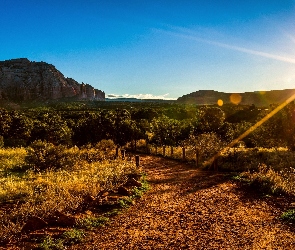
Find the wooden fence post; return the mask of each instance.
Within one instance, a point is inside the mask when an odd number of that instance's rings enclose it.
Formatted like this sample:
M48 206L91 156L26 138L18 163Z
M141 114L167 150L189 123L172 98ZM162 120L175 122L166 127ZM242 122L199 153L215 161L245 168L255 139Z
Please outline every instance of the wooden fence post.
M146 153L149 154L150 154L150 150L148 142L146 142Z
M119 152L119 148L117 146L116 148L116 160L118 158Z
M186 158L185 153L185 147L182 147L182 158L184 162L185 160L185 156Z
M213 161L213 162L211 166L213 165L213 167L214 171L218 171L218 158L215 158Z
M130 161L132 160L131 154L129 152L127 155L127 160Z
M165 146L163 146L163 157L165 157Z
M135 158L136 163L136 167L139 167L140 165L140 159L139 155L136 155Z
M200 165L199 164L199 151L197 148L196 155L196 166Z
M126 159L125 158L125 152L127 152L123 149L121 149L121 152L122 160Z

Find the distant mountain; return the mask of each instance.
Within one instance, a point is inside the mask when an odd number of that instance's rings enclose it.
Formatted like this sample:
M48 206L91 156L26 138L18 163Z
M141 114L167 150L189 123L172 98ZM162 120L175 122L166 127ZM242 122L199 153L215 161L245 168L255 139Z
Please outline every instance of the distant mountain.
M107 98L104 100L111 102L139 102L143 101L141 99L133 98L126 98L120 97L118 98Z
M105 94L103 91L95 89L90 84L79 83L73 79L69 78L65 78L63 74L52 65L44 62L32 62L25 58L21 58L3 61L0 61L0 101L11 101L15 102L30 101L55 100L56 99L68 98L81 100L105 100Z
M199 105L208 104L229 104L229 103L246 105L267 106L271 104L278 104L283 102L290 97L295 94L295 89L287 89L283 90L259 91L240 93L228 93L220 92L212 90L200 90L183 96L178 98L177 102L182 103L201 104Z
M105 100L109 102L155 102L168 103L172 103L177 101L174 100L157 99L144 99L132 98L128 98L120 97L118 98L106 98Z

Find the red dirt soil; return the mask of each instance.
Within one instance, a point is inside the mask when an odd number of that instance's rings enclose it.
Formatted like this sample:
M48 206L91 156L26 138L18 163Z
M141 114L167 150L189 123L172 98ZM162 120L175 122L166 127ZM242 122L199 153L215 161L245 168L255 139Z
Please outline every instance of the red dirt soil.
M121 214L112 218L110 222L103 227L91 231L82 243L73 246L67 249L172 249L295 249L295 228L293 224L282 222L279 218L283 211L287 209L291 201L286 197L261 197L253 191L248 193L236 183L232 181L223 173L199 170L188 164L151 156L141 156L141 166L148 175L148 180L150 184L150 190L132 206Z

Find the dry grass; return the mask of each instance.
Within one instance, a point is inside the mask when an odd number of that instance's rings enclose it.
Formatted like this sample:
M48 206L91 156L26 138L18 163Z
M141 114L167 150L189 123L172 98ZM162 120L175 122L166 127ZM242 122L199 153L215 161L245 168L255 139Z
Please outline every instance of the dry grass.
M59 211L68 212L72 211L79 207L86 195L96 196L102 189L112 189L124 181L125 175L136 171L134 162L130 161L114 160L91 161L89 153L86 161L85 157L79 157L79 161L69 169L49 170L42 172L34 172L33 170L19 171L15 171L16 167L20 169L22 165L25 165L24 159L26 155L26 149L2 149L1 152L0 170L2 170L0 177L0 239L5 239L20 232L21 228L26 220L30 216L40 216L44 217L48 216L57 210ZM86 149L80 150L75 148L67 150L80 154L85 156ZM88 149L90 154L93 151Z
M295 153L286 149L288 148L250 148L238 147L236 148L228 148L221 153L218 160L218 166L220 170L234 172L240 172L242 178L246 178L251 185L258 185L264 192L271 193L284 193L290 195L295 195L295 170L293 166L295 166ZM165 155L166 157L174 159L183 159L183 152L182 147L173 147L173 154L171 154L171 148L166 146ZM192 147L186 147L185 152L186 152L185 159L187 161L196 161L196 156ZM150 153L153 155L164 155L163 151L163 147L158 147L150 146ZM141 148L144 149L145 143L141 142Z
M295 195L295 169L293 168L284 169L278 172L269 167L265 165L260 165L257 171L253 172L247 171L248 172L243 172L240 176L248 181L251 186L259 190L264 193L275 194L282 194Z
M10 170L23 166L25 163L25 159L26 153L27 153L25 148L10 148L8 149L0 148L0 174L4 171Z
M65 149L64 154L68 157L75 160L70 165L66 161L64 166L57 170L50 170L35 172L33 167L26 163L26 156L30 151L25 148L0 149L0 239L7 239L18 234L28 217L35 215L44 217L48 216L57 210L65 212L71 212L78 208L86 195L96 196L101 190L108 189L113 189L122 183L125 179L127 174L136 171L134 162L130 161L115 160L111 160L115 153L113 147L103 148L99 145L95 147L87 147L80 149L76 147ZM225 154L221 156L221 163L230 168L227 169L245 171L242 175L252 183L261 185L273 193L280 192L295 195L295 170L290 166L294 166L294 157L293 152L286 151L285 149L230 149ZM182 159L182 147L174 148L172 157ZM186 149L186 159L190 160L194 160L195 156L192 149ZM171 157L171 153L170 148L166 147L166 156ZM157 150L157 154L163 154L162 147ZM155 154L155 148L151 148L151 153Z
M230 171L235 172L242 172L250 170L258 170L258 166L264 164L270 167L276 171L280 171L285 169L289 169L289 167L295 166L295 153L284 148L252 148L236 147L234 148L224 148L220 154L218 158L218 166L220 170ZM173 155L170 147L166 146L164 155L163 147L156 147L152 145L149 145L149 153L152 155L166 156L165 157L173 159L183 160L183 148L179 146L177 147L173 147ZM194 148L189 146L185 146L185 161L192 162L196 162L196 154ZM145 140L138 141L138 148L140 152L147 153ZM199 156L200 165L211 158L206 157L206 155L200 153Z
M289 151L285 148L229 148L224 150L219 159L219 164L222 169L229 171L234 171L241 172L251 170L258 170L258 166L262 164L269 166L274 170L279 171L290 167L295 165L295 155L293 151Z

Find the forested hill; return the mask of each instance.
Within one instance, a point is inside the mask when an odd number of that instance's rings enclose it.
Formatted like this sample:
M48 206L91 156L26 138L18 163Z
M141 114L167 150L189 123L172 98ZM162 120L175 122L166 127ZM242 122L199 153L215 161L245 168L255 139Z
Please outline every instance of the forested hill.
M90 100L105 100L105 94L103 91L95 89L90 84L79 83L73 79L64 77L64 75L52 65L44 62L32 62L25 58L20 58L4 61L0 61L0 100L5 101L19 102L26 101L54 100L59 99L66 98Z
M253 92L237 93L228 93L220 92L212 90L200 90L183 96L178 98L177 101L181 103L202 104L200 105L207 104L216 104L222 100L222 104L227 104L229 103L247 105L251 105L253 104L257 106L268 106L271 104L276 104L284 102L286 99L295 94L295 89L286 89L284 90L258 91Z

